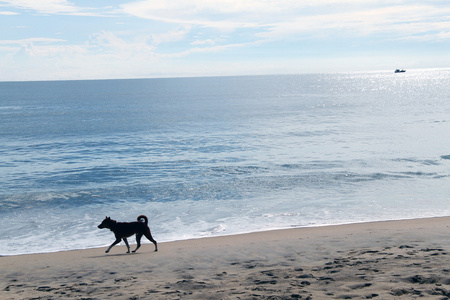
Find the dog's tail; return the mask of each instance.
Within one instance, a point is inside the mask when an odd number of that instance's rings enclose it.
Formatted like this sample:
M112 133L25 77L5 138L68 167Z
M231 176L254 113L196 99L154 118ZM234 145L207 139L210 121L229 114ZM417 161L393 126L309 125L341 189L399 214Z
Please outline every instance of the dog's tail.
M137 221L140 222L142 222L141 218L142 219L143 219L145 224L148 225L148 219L145 215L141 215L137 217Z

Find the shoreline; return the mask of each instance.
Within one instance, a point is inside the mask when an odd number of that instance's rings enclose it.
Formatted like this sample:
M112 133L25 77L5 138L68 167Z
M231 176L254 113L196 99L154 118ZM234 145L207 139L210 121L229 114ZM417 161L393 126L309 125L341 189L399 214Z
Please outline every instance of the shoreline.
M388 298L409 299L421 296L430 299L450 299L450 243L450 216L419 219L371 222L325 226L293 228L159 243L159 252L153 252L153 246L147 240L135 254L126 254L126 247L122 245L113 247L108 255L103 252L107 247L47 253L4 256L0 257L0 299L58 298L123 299L204 299L282 297L295 299L352 298Z
M450 216L439 216L435 217L423 217L403 219L394 219L375 221L363 221L352 223L324 224L305 226L292 226L288 228L275 228L264 230L236 233L213 236L202 236L183 239L170 240L161 242L158 241L158 245L174 243L180 243L200 240L205 239L223 238L244 235L263 234L272 232L276 232L288 230L307 230L317 228L329 228L337 226L356 226L366 224L373 224L389 222L401 222L425 220L445 218L450 218ZM47 252L43 252L12 254L6 254L0 255L0 258L4 257L8 257L32 255L40 255L60 253L75 251L88 251L107 248L110 244L105 244L107 245L87 248L72 249L66 250L59 250ZM133 250L136 245L136 243L133 235L128 240L130 246L130 250ZM144 237L141 240L143 246L151 243ZM125 247L122 240L118 245L114 246L114 248L121 247ZM111 244L115 238L114 237L111 231Z

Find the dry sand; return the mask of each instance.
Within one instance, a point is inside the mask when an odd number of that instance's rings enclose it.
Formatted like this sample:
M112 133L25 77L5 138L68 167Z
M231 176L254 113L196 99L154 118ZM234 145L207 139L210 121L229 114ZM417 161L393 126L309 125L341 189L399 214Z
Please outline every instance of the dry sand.
M424 219L280 230L257 233L165 243L159 244L159 252L153 252L153 244L144 244L136 254L127 254L124 246L115 246L108 255L103 252L107 248L42 254L0 257L0 299L233 299L412 299L421 297L425 299L450 299L450 242L449 235L450 217ZM111 232L111 243L114 238Z

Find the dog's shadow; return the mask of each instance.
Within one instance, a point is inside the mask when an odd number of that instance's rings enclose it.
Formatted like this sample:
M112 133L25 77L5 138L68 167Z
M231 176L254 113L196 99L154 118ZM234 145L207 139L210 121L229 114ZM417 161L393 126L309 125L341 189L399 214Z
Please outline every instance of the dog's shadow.
M124 253L110 254L104 253L104 254L92 256L87 257L90 258L99 258L114 257L131 256L140 255L143 253Z

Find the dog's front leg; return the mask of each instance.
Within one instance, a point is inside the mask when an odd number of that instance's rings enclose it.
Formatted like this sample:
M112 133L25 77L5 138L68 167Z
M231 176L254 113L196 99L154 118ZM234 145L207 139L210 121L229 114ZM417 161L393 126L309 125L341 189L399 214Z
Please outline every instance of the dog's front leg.
M105 252L106 253L108 253L112 247L119 243L120 243L121 239L120 238L116 238L115 242L113 242Z
M124 241L126 245L128 250L127 253L130 253L130 248L128 243L127 238L123 238L123 242Z

